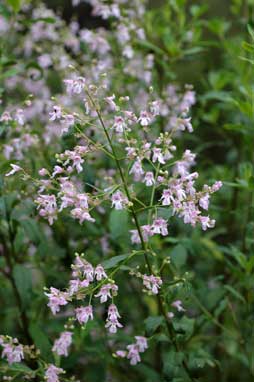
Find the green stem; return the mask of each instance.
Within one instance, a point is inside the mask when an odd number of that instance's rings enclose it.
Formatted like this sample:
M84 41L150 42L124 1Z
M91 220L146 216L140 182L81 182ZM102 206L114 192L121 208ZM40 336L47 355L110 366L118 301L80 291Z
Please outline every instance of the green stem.
M137 229L141 244L141 246L144 252L145 261L150 274L153 274L151 265L147 254L148 250L145 242L143 236L136 212L134 208L132 200L127 184L125 177L123 173L119 159L117 157L115 149L106 127L102 118L100 111L87 90L88 97L95 110L108 142L118 170L122 181L125 192L129 202L130 206L131 213L135 223ZM174 347L177 352L181 351L180 350L179 346L176 339L176 335L172 323L168 320L167 313L165 309L165 305L160 294L156 295L160 313L164 316L166 323L168 332ZM190 372L187 364L185 360L183 360L183 366L190 380L193 381L192 377L190 376Z

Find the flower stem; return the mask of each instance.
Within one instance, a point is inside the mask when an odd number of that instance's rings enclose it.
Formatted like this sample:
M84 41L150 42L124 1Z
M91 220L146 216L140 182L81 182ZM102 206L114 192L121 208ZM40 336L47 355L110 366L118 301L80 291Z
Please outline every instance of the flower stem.
M108 142L118 170L121 178L126 195L130 203L130 207L131 213L135 223L141 243L141 246L144 252L145 261L150 274L153 274L152 268L147 254L148 250L145 242L143 236L136 212L134 208L132 200L125 177L121 167L120 161L117 157L115 149L106 127L103 120L99 109L88 91L87 93L89 99L95 110ZM165 309L165 304L160 294L156 295L160 313L164 316L168 332L176 352L181 352L177 341L175 332L172 323L168 320L167 313ZM190 380L190 381L194 381L190 375L190 372L187 364L185 360L183 360L182 363L184 369ZM159 168L156 170L159 171Z

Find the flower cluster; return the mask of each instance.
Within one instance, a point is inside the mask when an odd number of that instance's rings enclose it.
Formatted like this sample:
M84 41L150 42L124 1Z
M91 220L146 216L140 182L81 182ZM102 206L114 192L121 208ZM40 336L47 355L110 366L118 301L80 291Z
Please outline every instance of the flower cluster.
M146 254L142 262L135 259L139 276L147 293L156 296L161 306L165 305L162 280L160 276L160 257L150 266L150 254L156 254L152 248L159 236L167 237L173 215L194 227L200 224L203 230L214 227L216 221L207 214L211 195L221 188L222 182L196 187L198 173L192 170L197 156L187 149L182 153L179 147L179 137L193 132L190 110L195 103L195 93L191 85L186 85L183 90L165 80L160 90L153 90L153 81L156 77L155 53L138 50L139 43L146 43L146 29L144 25L145 2L118 0L114 1L86 0L90 3L93 15L105 20L106 26L91 30L81 27L77 21L70 21L69 26L52 11L43 7L24 6L23 13L30 12L32 24L17 22L22 41L15 49L15 54L24 56L35 65L22 65L28 70L4 80L5 92L10 95L18 89L22 92L27 107L17 103L15 109L9 105L0 114L0 124L5 134L2 152L7 161L13 161L6 177L20 172L27 181L23 194L34 200L39 216L48 221L50 227L64 212L81 224L88 222L99 225L102 233L99 239L104 253L110 253L111 229L108 225L108 216L123 216L130 233L130 245L135 244L141 251L130 251L131 255L120 257L128 260L138 253ZM102 264L94 266L81 255L77 255L72 266L72 274L66 289L62 290L52 287L44 293L48 298L48 305L53 315L68 307L68 322L53 344L52 351L57 356L68 356L74 337L73 332L74 324L78 323L77 330L85 330L97 314L96 305L101 305L97 312L107 313L103 324L110 334L115 334L123 325L116 303L118 288L113 278L117 270L131 270L129 274L136 274L129 265L114 266L111 274L107 275ZM16 340L0 336L2 356L10 364L25 360L26 347ZM118 350L115 355L129 360L132 366L142 361L140 355L148 349L147 338L136 335L136 342L127 346L126 350ZM46 382L58 382L64 372L62 368L43 362ZM60 80L53 98L48 79L52 77L55 72L64 85L65 91L62 95ZM176 300L170 305L179 312L185 311L180 300ZM0 34L7 33L10 27L0 18ZM38 163L33 151L40 145ZM83 239L83 231L81 244L89 243L89 238ZM73 5L77 6L82 0L72 0ZM36 196L33 195L32 184L36 187ZM172 318L174 313L168 312L167 318ZM49 235L53 232L51 226L48 231ZM38 171L39 179L33 174Z
M12 339L13 338L7 338L3 336L0 336L0 345L2 348L2 358L6 358L7 362L11 365L13 363L20 363L24 358L24 350L23 345L19 344L18 340L16 338Z
M92 296L99 298L102 304L117 295L118 287L113 281L108 279L107 275L102 265L98 264L95 268L88 262L84 259L83 255L76 255L75 261L72 267L72 277L69 282L69 286L66 291L62 292L55 288L51 287L49 292L44 292L49 299L48 307L49 306L53 314L55 314L60 311L60 307L66 305L71 301L83 299L89 294L91 302ZM120 316L116 306L112 303L108 309L108 315L105 326L109 331L111 333L116 333L117 329L123 326L117 321ZM68 355L67 351L71 343L72 333L69 331L64 331L55 343L53 349L59 355ZM93 307L90 302L87 306L80 306L75 309L74 314L75 319L82 325L86 324L89 320L93 320ZM97 289L99 293L94 293Z
M112 304L111 304L108 309L108 314L107 321L105 327L108 328L109 332L111 333L115 333L117 332L117 328L121 328L123 327L122 324L119 323L118 318L120 318L120 316L117 308L116 305Z
M146 287L149 292L150 290L152 294L158 294L160 288L162 284L162 281L160 277L152 275L148 276L149 275L143 275L143 283L145 287Z
M60 339L55 340L52 350L52 351L56 353L60 356L67 356L68 354L69 348L72 342L72 332L68 331L63 331L65 332L62 332L59 338Z
M182 301L180 300L176 300L171 303L171 306L176 309L176 311L180 312L184 312L186 311L184 307L182 305ZM174 312L170 311L167 313L167 317L170 319L171 319L175 316Z
M61 368L54 366L56 365L50 364L47 368L45 374L45 380L48 382L59 382L59 374L65 373L63 372L65 371Z
M115 355L121 358L126 358L130 360L130 365L135 365L141 361L140 353L146 352L144 351L149 348L148 347L147 340L145 337L141 336L135 336L136 342L127 346L127 350L120 350L116 351Z

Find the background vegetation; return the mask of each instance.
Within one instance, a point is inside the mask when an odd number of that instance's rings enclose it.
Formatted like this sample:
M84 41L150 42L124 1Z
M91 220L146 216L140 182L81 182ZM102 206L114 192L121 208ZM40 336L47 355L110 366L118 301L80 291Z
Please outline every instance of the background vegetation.
M51 352L52 340L64 329L65 313L53 318L48 308L43 288L52 286L63 289L67 284L75 252L84 252L91 263L104 262L128 250L129 234L125 215L115 215L113 211L101 218L99 225L80 224L65 214L51 227L39 217L32 196L34 192L28 181L8 180L4 176L13 160L4 155L4 147L11 139L5 123L0 122L1 153L0 212L0 265L2 273L0 277L0 333L18 338L21 343L34 343L40 350L45 362L55 362L71 375L83 382L112 381L170 381L177 382L190 380L183 369L183 359L187 359L191 377L194 381L251 382L254 377L254 292L253 288L254 270L254 206L253 202L254 180L253 124L254 110L253 88L254 38L253 18L254 2L250 0L206 1L162 0L145 3L145 11L142 20L147 39L134 42L135 48L144 55L154 53L153 86L157 94L162 95L165 83L177 84L183 90L186 83L193 85L198 100L192 109L193 134L184 134L176 141L179 149L189 148L197 153L196 168L200 184L222 180L223 188L213 197L210 213L216 220L216 227L206 232L186 225L176 217L170 220L169 237L156 240L161 259L169 258L171 262L170 274L166 280L172 283L170 293L173 298L182 300L187 313L177 315L174 324L181 350L177 353L160 329L164 324L153 297L144 295L141 304L138 296L140 287L127 273L117 278L118 287L122 292L118 302L119 311L124 312L122 321L126 329L119 337L123 343L132 341L134 320L136 333L141 332L148 337L155 338L141 364L131 368L127 362L112 357L113 350L112 340L106 336L103 323L98 319L88 323L88 331L74 333L74 347L68 358L54 360ZM46 52L58 56L64 50L70 53L71 60L82 68L82 60L68 45L68 30L71 20L77 20L80 27L94 30L103 27L110 32L112 25L108 21L91 14L91 5L84 3L74 6L68 0L33 1L25 6L17 0L11 0L0 3L0 14L9 25L7 34L0 33L0 74L1 114L11 105L20 104L29 98L29 92L22 87L22 81L15 82L14 77L33 79L34 71L48 89L48 99L62 92L62 74L53 66L47 70L41 69L35 56ZM32 55L25 52L24 41L34 23L32 15L33 10L43 5L54 11L63 21L64 27L60 26L61 39L53 42L35 42ZM35 175L42 166L55 165L55 153L63 151L74 142L70 135L50 145L43 143L41 130L46 123L45 118L34 117L32 130L38 133L40 144L27 150L22 159ZM25 366L9 365L1 359L0 374L12 377L14 381L25 381L25 373L33 380L33 371L37 367L30 362ZM81 179L95 185L100 170L105 166L110 169L110 165L99 158L92 167L89 163ZM123 74L124 60L116 62L112 88L115 92L133 82ZM44 21L50 28L54 20L47 16ZM33 100L41 93L38 88ZM117 58L117 46L113 55Z

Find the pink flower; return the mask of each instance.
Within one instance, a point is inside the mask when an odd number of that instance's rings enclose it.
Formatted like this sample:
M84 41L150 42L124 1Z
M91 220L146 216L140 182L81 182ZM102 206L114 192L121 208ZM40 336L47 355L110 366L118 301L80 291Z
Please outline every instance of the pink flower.
M80 208L73 208L75 209L71 210L71 214L73 218L78 219L80 224L81 224L85 221L95 222L95 219L91 217L91 216L87 210L84 210Z
M145 175L143 182L145 183L147 187L149 187L155 184L155 181L153 172L147 172Z
M59 380L58 375L65 372L64 371L62 368L59 368L52 364L50 364L47 369L45 373L45 378L47 382L59 382Z
M123 358L127 357L130 361L130 365L135 365L140 362L141 362L140 353L144 352L148 347L147 340L145 337L141 336L136 336L135 339L136 339L136 343L128 345L127 347L127 351L121 350L119 350L115 353L117 357Z
M121 328L124 326L120 323L119 323L118 319L114 318L110 318L112 319L107 319L107 321L105 325L105 329L106 327L109 331L109 333L114 334L117 332L117 328Z
M134 52L131 46L127 45L124 48L122 53L124 57L129 58L127 59L132 59L134 55Z
M80 285L80 281L79 279L69 280L69 285L68 292L70 296L73 296L73 294L77 293L79 290L81 286ZM89 285L89 281L88 283L87 287Z
M153 163L157 162L157 161L161 164L165 164L165 162L162 152L161 148L153 148L153 155L152 159Z
M123 350L118 350L118 352L117 350L115 354L119 357L122 358L125 358L127 356L127 352Z
M112 202L112 207L115 207L116 210L120 210L124 209L124 207L128 204L128 200L123 194L121 191L118 191L114 193L111 198Z
M178 161L177 162L174 167L173 172L174 176L176 174L181 174L179 175L184 176L188 175L190 167L194 165L195 163L195 159L196 155L194 154L189 150L185 150L182 160Z
M45 293L45 295L49 298L49 302L47 305L51 310L54 315L58 312L60 311L60 306L63 306L69 303L67 301L68 294L64 292L62 292L55 288L51 287L50 289L50 293Z
M115 116L114 119L113 129L117 132L115 133L122 134L124 132L127 127L127 126L123 118L124 117L119 116Z
M115 304L111 304L108 309L108 317L109 319L116 318L120 318L120 315L117 308Z
M160 235L164 236L168 235L167 223L165 219L161 218L158 218L153 221L152 230L153 234L162 234Z
M88 196L84 193L82 194L77 194L76 196L76 200L75 204L77 208L78 207L82 208L87 209L89 208L88 201Z
M183 131L186 129L191 133L192 131L193 133L193 128L191 123L191 119L190 117L188 118L179 118L178 121L178 128Z
M25 123L25 118L23 109L18 109L16 112L15 119L18 123L19 125L23 126Z
M138 344L131 344L127 346L128 352L127 358L130 359L130 363L131 365L135 365L140 362L141 362L141 359L139 353L139 349L137 345Z
M55 340L52 350L52 351L56 353L60 356L65 355L63 356L68 356L68 351L70 346L72 342L72 337L73 333L68 331L66 331L62 333L61 334L59 338L60 339Z
M12 121L12 118L9 112L5 111L1 116L0 118L0 122L7 122Z
M216 181L212 187L212 191L214 192L218 191L222 186L224 184L220 181Z
M12 170L4 175L6 176L10 176L16 173L17 172L22 170L23 169L19 166L14 164L10 164L10 165L12 168Z
M184 202L182 205L182 209L179 215L181 218L182 216L185 224L190 224L194 227L199 220L199 216L200 212L199 210L193 201L188 201L190 202Z
M53 111L49 113L50 119L48 120L52 121L56 121L54 120L59 119L62 117L62 110L60 106L54 106L53 109Z
M174 317L174 313L172 312L168 312L167 315L168 319L170 319L170 320Z
M178 312L184 312L185 310L182 305L182 301L181 300L178 300L174 301L171 305L176 308Z
M41 193L35 201L38 205L39 212L40 216L44 217L48 219L50 225L52 225L55 219L56 221L57 217L57 212L58 212L56 199L55 195L43 195Z
M162 281L160 277L157 277L153 275L147 276L149 275L143 275L143 282L144 286L154 294L158 294L159 289L162 284Z
M117 294L118 286L114 284L106 284L102 286L98 294L95 295L95 297L100 297L100 302L102 303L106 302L108 298L112 298L112 296L110 292L112 291L112 294L115 295Z
M11 365L13 363L18 363L22 361L23 358L24 360L23 346L21 345L17 345L13 343L3 343L2 345L3 349L2 354L2 358L6 358L8 363Z
M86 278L89 282L92 282L94 278L94 271L93 267L89 262L85 261L83 263L83 273Z
M209 200L210 196L209 194L205 194L204 196L200 198L199 203L200 207L201 207L206 210L208 210L209 204Z
M147 126L151 123L152 119L152 115L149 112L145 111L141 111L140 115L138 119L138 122L140 122L141 126Z
M107 276L103 267L101 266L103 265L98 264L95 269L94 271L94 275L97 281L101 281L103 278L107 278Z
M112 304L111 304L108 309L108 314L107 321L105 325L106 328L108 328L110 333L112 333L112 334L117 332L117 328L122 328L123 326L119 323L118 318L120 318L120 316L117 308L116 305Z
M148 348L147 339L145 337L141 336L135 336L137 347L138 345L139 352L143 352Z
M64 171L65 170L61 167L57 165L55 167L54 165L54 170L52 174L52 177L54 177L59 174L62 174Z
M80 307L75 309L76 317L80 324L82 324L87 323L89 319L93 320L93 307L91 305L84 307Z
M215 221L214 219L210 219L210 217L208 216L199 216L199 220L201 224L202 228L204 231L208 229L206 228L213 228L215 225Z
M160 100L156 100L156 101L151 102L150 106L150 110L153 116L161 115L160 114L160 109L161 105L160 102L161 104Z
M141 242L138 230L134 229L136 230L132 230L128 231L131 233L131 242L134 244L140 244Z
M118 109L118 108L115 102L114 103L115 97L114 93L112 96L109 96L105 98L105 100L109 106L110 108L110 110L115 111L119 110Z
M129 173L134 175L134 180L136 181L140 181L141 178L144 173L144 171L142 167L142 163L140 159L141 158L137 158L129 172Z
M132 124L137 122L138 120L138 119L134 113L134 112L127 110L125 110L124 113L127 119L129 124Z
M68 115L64 115L61 121L61 123L63 127L61 129L61 134L67 133L70 127L74 125L75 123L75 119L73 115L71 114L66 114Z
M85 87L86 79L83 77L78 77L74 79L68 79L64 80L64 82L67 88L67 93L72 94L80 94L84 88Z
M45 168L41 168L38 172L40 176L46 176L48 173L47 169Z
M38 57L38 62L41 67L45 69L49 67L51 64L52 66L52 60L49 54L43 54Z
M154 232L153 234L152 226L148 225L143 225L142 227L141 225L141 230L144 242L146 242L148 241L150 236L153 236ZM130 230L131 236L131 242L134 244L140 244L141 242L138 230Z
M162 205L170 205L174 199L173 194L172 196L172 191L169 189L164 189L163 192L161 199L162 201Z

